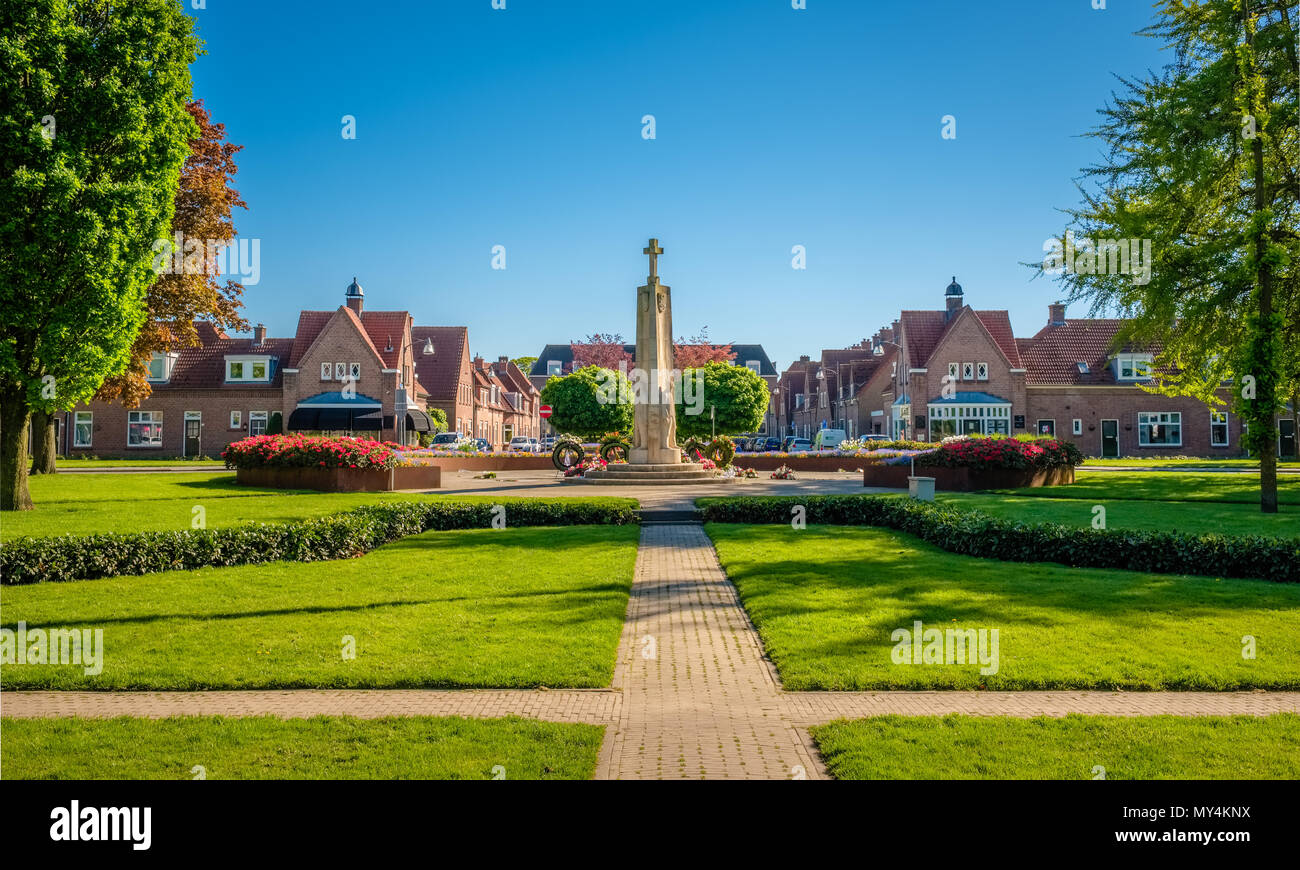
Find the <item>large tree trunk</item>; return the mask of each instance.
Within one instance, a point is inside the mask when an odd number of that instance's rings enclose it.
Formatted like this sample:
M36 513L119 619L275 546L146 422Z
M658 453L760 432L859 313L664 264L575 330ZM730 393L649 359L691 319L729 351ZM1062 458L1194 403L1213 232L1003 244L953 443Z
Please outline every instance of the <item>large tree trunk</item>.
M27 451L26 446L29 412L24 391L15 385L10 385L0 393L0 511L13 510L29 510L33 507L27 485Z
M55 415L41 411L35 411L31 413L30 423L33 445L33 462L30 470L30 474L56 474L56 458L57 448L55 432Z

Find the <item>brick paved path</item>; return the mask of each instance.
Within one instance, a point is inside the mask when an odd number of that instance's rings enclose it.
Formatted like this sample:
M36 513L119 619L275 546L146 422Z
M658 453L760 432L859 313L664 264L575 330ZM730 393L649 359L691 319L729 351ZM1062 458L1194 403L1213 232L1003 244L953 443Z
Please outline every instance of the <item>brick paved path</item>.
M740 604L737 593L720 568L712 545L700 525L644 526L628 612L620 645L614 687L625 692L618 722L607 730L597 774L598 778L789 778L793 775L824 776L819 757L785 714L775 674L763 655L758 637Z
M1130 692L1056 691L1026 692L783 692L733 586L720 569L711 543L700 525L651 525L642 528L634 581L611 690L324 690L161 692L0 692L0 716L78 716L271 715L298 717L325 714L371 717L402 715L522 716L547 720L608 725L597 772L599 778L821 778L826 775L806 728L835 719L887 714L914 715L966 714L1024 716L1076 713L1118 715L1204 715L1300 713L1300 692Z

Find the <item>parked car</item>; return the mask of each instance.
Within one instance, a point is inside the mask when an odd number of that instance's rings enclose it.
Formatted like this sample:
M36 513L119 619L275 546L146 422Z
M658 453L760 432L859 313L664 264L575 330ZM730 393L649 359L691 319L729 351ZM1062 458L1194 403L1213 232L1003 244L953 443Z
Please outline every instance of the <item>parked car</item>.
M799 452L812 450L812 441L802 438L795 438L790 440L785 452Z
M517 436L512 438L508 446L508 450L523 452L535 452L536 446L536 440L524 436Z
M797 439L797 436L790 435L792 436L785 436L782 440L780 448L781 452L789 452L791 444Z
M477 438L471 442L475 445L476 449L482 452L493 452L493 445L489 443L487 439Z
M860 439L864 446L870 446L870 442L885 442L891 440L890 436L877 433L870 433L861 436Z
M461 445L465 441L459 433L451 432L445 432L435 435L431 443L433 448L453 449Z
M553 450L556 442L556 436L553 434L544 436L541 440L540 444L542 452L549 452Z
M759 446L759 450L763 452L773 452L779 450L781 446L781 440L776 437L770 437L763 439L763 443Z
M827 450L837 448L843 441L847 440L847 432L842 429L838 429L825 428L819 430L814 437L813 444L814 448L818 450Z

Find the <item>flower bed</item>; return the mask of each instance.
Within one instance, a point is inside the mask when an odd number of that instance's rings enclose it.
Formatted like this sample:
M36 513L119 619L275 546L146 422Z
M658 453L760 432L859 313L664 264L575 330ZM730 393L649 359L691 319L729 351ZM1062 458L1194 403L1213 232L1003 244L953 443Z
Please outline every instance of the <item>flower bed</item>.
M380 442L362 438L289 435L260 435L231 443L220 455L228 468L242 469L271 468L370 469L390 470L406 464L402 454L410 449L391 442Z
M864 487L907 488L910 475L934 477L937 490L964 491L1034 487L1074 483L1074 468L1084 460L1075 445L1052 438L958 436L946 439L927 450L880 451L876 456L867 458L864 467Z

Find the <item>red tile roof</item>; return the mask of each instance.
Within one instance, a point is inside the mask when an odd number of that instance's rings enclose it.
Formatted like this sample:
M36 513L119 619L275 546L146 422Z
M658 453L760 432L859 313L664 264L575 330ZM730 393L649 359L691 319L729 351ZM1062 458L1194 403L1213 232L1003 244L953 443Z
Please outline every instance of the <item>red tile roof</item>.
M1032 385L1105 385L1117 383L1109 361L1115 350L1115 338L1125 321L1116 319L1068 319L1062 324L1045 326L1030 339L1020 339L1027 371L1026 382ZM1078 362L1087 363L1088 373L1079 372ZM1118 350L1131 349L1126 346Z
M291 368L297 368L300 361L331 317L335 315L335 311L314 311L302 310L300 314L290 356L287 365Z
M909 347L910 355L909 365L913 367L926 367L933 353L945 334L960 317L960 313L949 319L945 319L946 311L928 310L903 310L901 314L902 329ZM1022 368L1021 356L1011 325L1008 312L1004 310L977 310L966 308L975 316L1004 355L1012 368Z
M279 389L282 384L284 367L293 345L293 339L268 339L260 345L254 345L252 338L228 339L215 339L203 345L181 349L170 380L164 384L153 384L154 393L178 389L205 389L226 388L242 390L271 388ZM250 383L226 384L225 356L229 354L255 354L264 353L278 360L272 367L272 380L267 383Z
M452 402L457 400L457 393L461 380L461 369L468 340L468 331L466 327L433 327L415 326L412 330L417 377L434 401ZM423 347L426 339L432 339L436 353L427 356L423 354Z
M388 369L397 369L407 326L411 321L411 317L407 311L363 311L359 322ZM346 309L355 320L357 315L350 309Z

